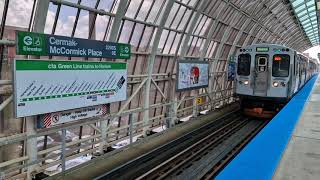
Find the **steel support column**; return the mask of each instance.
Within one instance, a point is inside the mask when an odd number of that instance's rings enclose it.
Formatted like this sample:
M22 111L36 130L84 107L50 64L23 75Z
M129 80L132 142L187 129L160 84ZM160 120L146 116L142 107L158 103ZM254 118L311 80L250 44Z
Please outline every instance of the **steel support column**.
M216 19L213 20L212 25L211 25L203 47L204 47L200 53L200 60L202 60L204 59L208 49L210 43L213 38L213 36L216 30L216 28L218 24L218 19L221 15L224 12L225 8L229 6L229 4L223 4L221 8L219 8L219 12L217 14ZM213 100L212 96L213 86L214 79L212 77L213 72L210 70L214 69L212 68L213 64L211 61L209 64L209 80L208 91L210 99ZM211 109L213 109L213 107L211 104Z
M118 10L117 8L117 12L112 23L110 36L109 41L113 42L117 42L118 34L119 36L119 31L121 23L122 20L125 15L127 6L128 0L120 0ZM103 154L105 145L106 146L108 146L107 133L108 129L108 119L104 119L104 120L100 122L101 138L102 140L99 147L99 153L102 154ZM109 114L110 112L110 104L108 104L108 108L107 110Z
M212 59L214 60L212 64L212 78L213 82L211 83L213 83L211 88L213 89L214 85L215 81L216 83L215 77L216 79L216 73L217 67L216 69L219 60L221 56L222 50L222 49L224 46L227 40L230 35L230 34L232 27L232 21L226 29L225 32L222 37L219 45L217 48L217 51L214 58ZM234 18L237 14L235 13L232 18ZM224 62L227 63L227 62L228 61ZM222 87L224 87L223 84Z
M189 28L187 33L186 34L184 41L182 43L180 57L183 58L186 56L188 47L188 44L193 31L196 29L196 24L198 21L201 14L201 13L204 9L208 3L207 1L202 1L198 2L200 3L198 7L200 7L195 9L196 12L192 19L190 24L190 28ZM193 102L193 107L197 107L197 103L195 99ZM177 114L173 114L174 116L172 121L171 122L173 123L175 119L176 115ZM174 92L174 99L176 104L176 102L177 99ZM173 103L172 108L173 108L177 107L175 103L174 105ZM196 94L198 94L198 90L196 90ZM175 109L174 113L178 112ZM197 108L194 110L197 111ZM195 112L192 114L196 114Z
M249 24L251 22L251 18L247 18L243 25L241 27L236 36L234 40L231 48L228 54L227 58L229 59L229 58L234 52L236 48L236 46L240 39L245 29Z
M110 36L110 37L109 41L114 42L116 42L119 33L121 22L124 16L125 16L128 0L120 0L116 15L115 15L111 29Z
M46 20L47 14L49 7L49 0L38 0L35 12L35 18L34 23L32 29L33 32L43 33L44 31ZM37 160L37 140L36 138L32 138L28 140L27 141L27 147L26 145L28 158L28 163L32 163ZM32 116L30 117L26 117L26 128L27 134L28 136L35 135L36 133L36 116ZM28 179L32 179L32 173L35 169L37 165L30 165L32 166L28 166L27 173L27 177ZM40 58L38 57L31 57L34 58Z
M149 115L150 97L151 84L152 72L154 63L156 56L157 51L161 36L166 22L170 13L171 9L172 8L174 4L174 0L169 0L167 3L165 9L164 7L164 12L162 17L158 28L155 32L154 40L150 55L149 56L147 60L148 64L147 73L148 75L145 87L145 95L144 106L143 106L145 110L143 116L143 134L145 137L148 133L149 129Z
M224 10L227 5L228 4L222 4L224 5L220 8L218 13L216 19L213 20L212 25L211 25L205 41L204 44L203 49L200 54L200 60L203 60L206 54L210 43L213 37L214 33L216 30L217 25L219 21L218 20L219 17Z
M186 52L188 48L188 44L193 31L196 29L196 23L197 23L202 11L203 11L206 6L209 3L206 1L200 1L200 3L199 8L195 10L196 12L192 19L189 27L190 27L187 33L186 34L184 41L182 43L180 57L185 57L187 52Z
M250 30L248 35L245 40L243 44L243 46L247 46L251 37L253 37L253 33L256 29L258 25L258 24L255 23L251 29Z

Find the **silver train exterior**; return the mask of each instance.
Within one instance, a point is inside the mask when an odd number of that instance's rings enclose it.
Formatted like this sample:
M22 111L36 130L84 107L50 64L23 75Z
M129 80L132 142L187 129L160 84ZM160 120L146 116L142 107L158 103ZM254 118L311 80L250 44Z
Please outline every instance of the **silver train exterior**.
M237 55L236 82L236 94L240 96L243 106L254 108L259 107L271 110L275 110L275 103L285 103L296 93L297 93L310 78L318 72L318 61L307 57L290 48L281 45L271 44L255 44L239 49Z

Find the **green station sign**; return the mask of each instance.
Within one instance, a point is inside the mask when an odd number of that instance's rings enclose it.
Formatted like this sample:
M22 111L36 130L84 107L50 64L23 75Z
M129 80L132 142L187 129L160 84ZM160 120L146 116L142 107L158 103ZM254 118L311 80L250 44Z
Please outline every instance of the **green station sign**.
M61 36L52 35L36 33L20 31L17 31L16 35L17 43L16 50L18 55L26 55L49 56L59 56L82 57L104 58L123 59L130 59L131 55L131 48L130 44L117 43L101 41L91 40Z

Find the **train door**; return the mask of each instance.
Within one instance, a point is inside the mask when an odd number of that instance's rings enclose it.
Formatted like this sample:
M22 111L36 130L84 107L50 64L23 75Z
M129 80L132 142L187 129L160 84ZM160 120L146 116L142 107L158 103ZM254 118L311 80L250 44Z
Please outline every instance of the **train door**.
M294 71L295 76L294 77L295 81L294 85L295 83L294 93L296 93L298 91L299 87L299 70L300 72L299 67L300 57L297 55L295 55L295 62L294 60L295 66Z
M268 62L269 56L265 54L257 54L255 58L255 68L254 79L254 83L253 94L256 96L265 96L267 95L268 83Z
M302 62L301 64L302 60L301 58L299 61L299 86L298 86L299 88L299 90L302 84Z
M304 60L301 64L301 82L300 86L302 87L305 83L305 75L306 77L305 68L305 64Z

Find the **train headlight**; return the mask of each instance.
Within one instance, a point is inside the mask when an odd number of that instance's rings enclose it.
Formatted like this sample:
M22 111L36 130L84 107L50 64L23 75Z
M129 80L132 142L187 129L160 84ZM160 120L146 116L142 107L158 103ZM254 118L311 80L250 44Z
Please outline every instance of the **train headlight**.
M246 85L250 84L249 83L248 79L247 81L246 79L243 83Z
M281 84L284 88L285 86L285 82L281 82Z
M273 82L273 87L278 87L279 85L279 83L277 82Z

